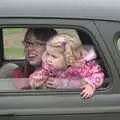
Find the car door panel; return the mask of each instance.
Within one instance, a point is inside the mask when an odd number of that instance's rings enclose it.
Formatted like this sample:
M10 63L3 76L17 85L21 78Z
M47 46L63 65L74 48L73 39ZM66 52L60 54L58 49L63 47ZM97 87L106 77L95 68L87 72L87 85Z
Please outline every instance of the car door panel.
M0 107L1 105L0 111L0 115L9 115L12 120L20 119L28 119L32 120L32 119L36 120L39 118L47 120L48 119L55 119L57 115L59 119L59 120L66 119L78 119L78 118L83 120L89 118L94 120L97 118L102 117L103 120L106 118L108 118L112 120L113 116L117 119L117 117L120 117L118 113L120 113L120 104L118 107L120 96L119 94L99 94L89 99L80 99L79 93L75 94L75 93L70 95L69 94L59 95L48 95L28 96L13 96L5 97L0 98Z

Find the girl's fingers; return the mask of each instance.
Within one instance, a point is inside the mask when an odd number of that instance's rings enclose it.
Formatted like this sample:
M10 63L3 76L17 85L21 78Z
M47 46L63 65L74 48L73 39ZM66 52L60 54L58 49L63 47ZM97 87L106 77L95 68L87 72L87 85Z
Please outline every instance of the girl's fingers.
M89 93L85 93L80 97L83 98L87 98L88 94Z
M88 92L86 92L88 91L84 89L81 93L80 96L81 94L81 98L88 98L92 95Z
M88 98L92 97L93 94L85 91L81 94L79 94L83 97L80 98Z
M54 85L54 84L53 80L49 80L48 82L47 80L46 86L49 88L55 88Z
M46 85L48 89L49 88L56 88L52 85Z
M33 88L38 88L42 87L45 82L45 80L39 81L41 80L36 79L31 82Z
M46 83L48 84L45 85L49 88L55 88L53 84Z
M86 91L87 90L83 89L80 95L82 96L84 96L82 95L86 93Z
M53 81L47 81L47 84L49 84L53 85Z
M48 81L54 81L54 78L50 77L49 79L48 77Z

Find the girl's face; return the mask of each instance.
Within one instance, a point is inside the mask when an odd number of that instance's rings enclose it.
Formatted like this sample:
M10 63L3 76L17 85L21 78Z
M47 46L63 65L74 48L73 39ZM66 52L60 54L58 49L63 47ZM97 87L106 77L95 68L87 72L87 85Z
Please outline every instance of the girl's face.
M29 63L34 66L39 66L41 63L42 56L46 48L46 42L44 41L37 40L33 37L30 38L32 39L27 40L24 42L25 46L25 48L26 58Z
M47 45L46 50L46 60L47 64L55 68L56 69L62 69L66 67L66 63L64 58L63 51L62 52L61 48L52 47Z

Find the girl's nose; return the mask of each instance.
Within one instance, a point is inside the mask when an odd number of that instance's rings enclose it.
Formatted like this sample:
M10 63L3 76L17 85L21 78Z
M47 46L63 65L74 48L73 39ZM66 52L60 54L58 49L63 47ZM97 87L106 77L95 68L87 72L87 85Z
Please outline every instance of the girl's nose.
M47 57L47 63L50 64L52 63L50 62L52 62L50 57Z

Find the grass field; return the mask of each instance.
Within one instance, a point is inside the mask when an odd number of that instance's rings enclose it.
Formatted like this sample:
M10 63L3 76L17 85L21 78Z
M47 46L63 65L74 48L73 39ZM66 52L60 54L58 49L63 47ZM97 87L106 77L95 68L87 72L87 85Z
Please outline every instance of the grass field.
M9 29L4 29L4 33L5 35L9 35L19 33L23 33L27 30L26 29L22 28L17 29L19 28L11 28Z
M21 28L17 29L19 28L14 29L16 28L11 29L12 28L8 29L4 29L3 33L4 35L3 34L4 42L4 57L8 59L12 59L17 58L17 59L19 58L23 58L24 56L24 45L23 47L22 42L24 38L24 36L26 29Z
M11 59L14 58L23 58L24 54L24 50L20 48L6 48L5 51L5 58Z

